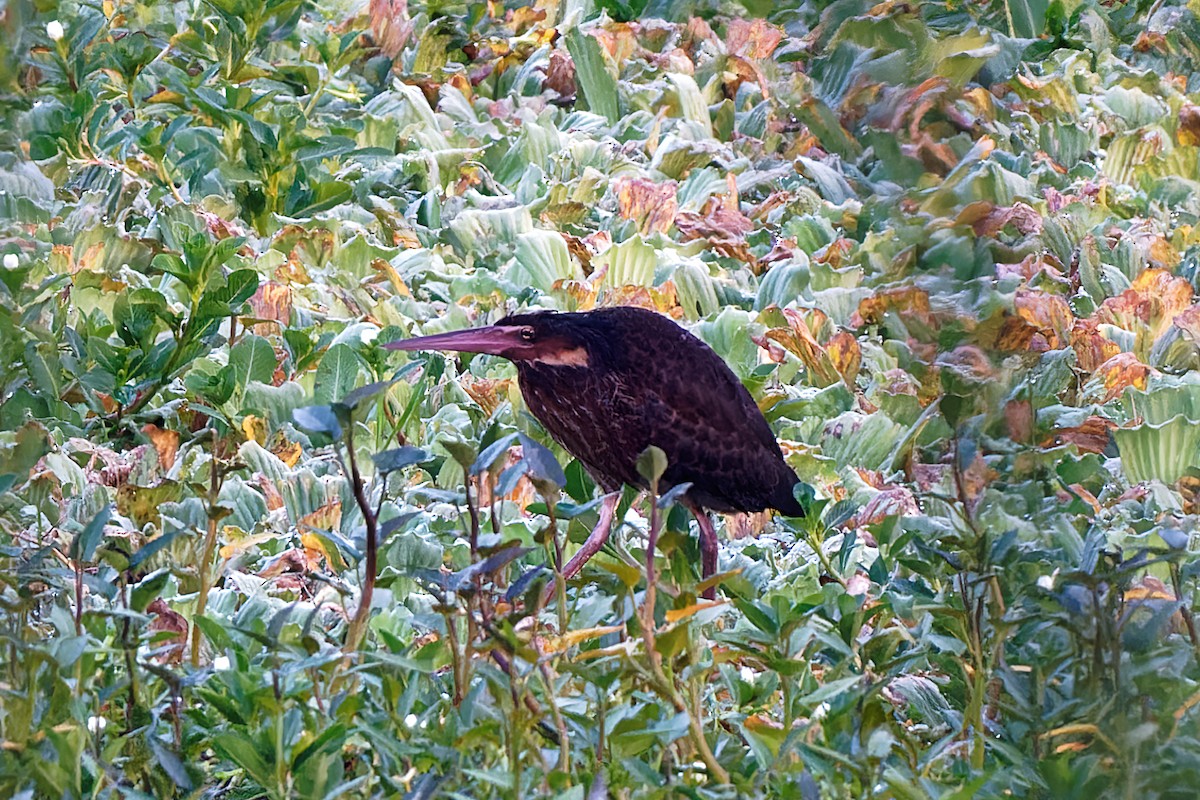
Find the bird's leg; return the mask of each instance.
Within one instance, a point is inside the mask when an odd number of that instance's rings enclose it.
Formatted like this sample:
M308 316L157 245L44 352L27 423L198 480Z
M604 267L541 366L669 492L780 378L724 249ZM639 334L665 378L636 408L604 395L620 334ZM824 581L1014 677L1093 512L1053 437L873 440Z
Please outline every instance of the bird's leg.
M719 547L717 534L710 515L702 508L692 504L688 504L690 509L695 517L699 528L699 540L702 562L702 580L707 580L716 574L718 563ZM716 593L715 586L710 586L703 591L703 598L710 600L715 600Z
M621 496L619 491L604 496L602 500L598 522L581 547L569 560L563 568L563 580L568 580L575 576L582 569L583 565L603 547L611 532L616 509ZM553 586L547 588L546 601L553 592Z

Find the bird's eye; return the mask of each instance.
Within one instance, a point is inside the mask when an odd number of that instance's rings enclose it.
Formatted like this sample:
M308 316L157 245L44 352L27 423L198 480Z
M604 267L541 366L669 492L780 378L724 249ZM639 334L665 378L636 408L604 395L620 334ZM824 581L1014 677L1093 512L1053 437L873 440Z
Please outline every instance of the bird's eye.
M534 329L526 327L521 329L519 336L526 341L531 341L535 338Z

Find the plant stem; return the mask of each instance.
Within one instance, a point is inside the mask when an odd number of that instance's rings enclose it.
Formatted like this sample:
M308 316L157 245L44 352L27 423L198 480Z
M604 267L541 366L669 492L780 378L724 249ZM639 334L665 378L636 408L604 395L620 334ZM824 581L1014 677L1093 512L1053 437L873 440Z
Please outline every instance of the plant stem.
M201 631L196 621L205 614L208 596L211 589L212 580L210 574L211 564L216 547L218 522L215 512L220 489L220 471L218 461L218 434L214 427L211 432L213 441L210 466L210 482L208 496L207 514L208 518L206 535L202 549L199 567L199 584L196 609L193 617L191 659L192 667L200 666L200 653L202 640Z
M366 531L366 556L365 571L359 605L349 627L343 652L349 654L357 651L364 635L370 612L377 573L377 517L367 498L361 474L357 466L351 424L347 426L346 443L348 453L349 477L355 501L363 515Z
M280 683L279 671L277 667L272 672L273 687L275 696L274 735L276 796L280 798L288 798L287 783L287 763L284 756L283 730L284 724L283 715L282 693Z
M1194 649L1200 659L1200 633L1198 633L1196 623L1189 604L1185 600L1182 588L1182 580L1180 567L1178 563L1171 563L1169 568L1176 600L1180 605L1180 614L1183 620Z
M693 745L705 764L710 776L718 783L729 783L729 775L716 759L707 742L702 725L699 707L685 701L672 680L667 677L662 666L661 654L657 651L655 634L656 628L654 613L656 598L656 570L654 561L660 524L659 513L657 506L657 492L652 489L650 495L651 511L646 558L647 586L643 601L642 637L650 667L651 683L660 695L670 701L677 711L688 714L690 732Z
M535 639L535 652L537 652L539 672L544 683L548 702L558 735L560 748L557 769L563 772L569 772L570 768L569 747L569 738L565 723L555 700L555 692L554 683L547 664L543 660L544 656L540 645Z

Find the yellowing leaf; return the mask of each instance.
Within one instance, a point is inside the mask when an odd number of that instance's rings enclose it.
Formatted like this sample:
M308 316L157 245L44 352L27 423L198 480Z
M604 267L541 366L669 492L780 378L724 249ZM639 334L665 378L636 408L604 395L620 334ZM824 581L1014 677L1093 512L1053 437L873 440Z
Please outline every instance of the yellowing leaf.
M562 652L583 642L624 630L624 625L616 625L612 626L603 626L571 631L563 635L550 637L546 637L543 641L543 650L547 653L555 653Z
M170 470L174 464L179 445L180 437L178 432L161 428L152 424L147 424L141 430L149 438L157 453L160 467L164 472Z
M669 181L659 184L645 178L621 176L613 182L613 191L617 198L620 216L636 222L640 233L647 236L653 232L667 232L673 223L677 209L676 192L677 186L675 182Z
M299 461L303 453L303 447L297 442L292 442L281 436L277 436L269 450L290 468L295 467Z
M664 615L665 621L670 624L689 618L699 613L723 606L727 605L728 601L722 600L720 601L701 601L680 609L674 609L666 611Z
M335 496L323 506L315 511L301 517L296 524L299 529L310 528L319 531L335 530L339 527L341 519L341 499Z
M261 445L265 445L267 434L267 424L265 419L252 415L248 415L242 419L241 428L245 436L247 441L253 441Z
M274 533L265 533L247 536L237 528L226 526L223 530L224 537L233 540L220 548L219 555L222 560L229 560L257 545L278 538Z

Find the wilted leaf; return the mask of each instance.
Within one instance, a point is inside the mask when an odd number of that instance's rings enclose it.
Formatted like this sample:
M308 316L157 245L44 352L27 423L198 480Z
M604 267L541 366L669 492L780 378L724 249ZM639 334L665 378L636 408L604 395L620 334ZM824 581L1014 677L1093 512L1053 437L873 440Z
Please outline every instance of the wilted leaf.
M754 263L755 259L749 249L745 238L754 227L753 222L741 212L737 198L736 187L732 187L729 193L711 197L699 213L683 212L676 215L674 222L684 242L701 238L712 248L726 257L737 259L747 264Z
M1082 452L1103 453L1111 440L1111 431L1117 427L1115 423L1107 419L1095 415L1088 417L1081 425L1065 428L1056 429L1052 435L1041 443L1043 447L1067 444L1075 445Z
M407 0L370 0L368 12L372 31L382 52L390 58L394 58L399 54L411 35L414 25L407 12Z
M178 432L164 429L152 424L146 424L141 431L149 438L156 451L161 469L165 472L170 471L174 464L179 447L180 438Z
M644 178L623 177L614 180L613 190L618 202L619 213L624 218L636 222L640 233L645 236L655 232L666 233L674 222L677 210L676 183L669 181L658 184Z
M615 625L611 626L603 626L570 631L564 635L544 638L542 642L542 651L547 654L563 652L587 641L624 630L624 625Z

